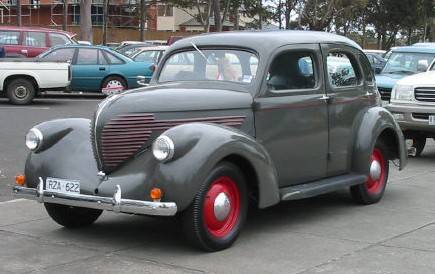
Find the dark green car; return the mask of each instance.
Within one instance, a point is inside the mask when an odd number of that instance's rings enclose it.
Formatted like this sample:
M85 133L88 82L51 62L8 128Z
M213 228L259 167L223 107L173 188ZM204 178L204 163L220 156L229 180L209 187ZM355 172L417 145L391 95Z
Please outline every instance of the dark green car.
M64 119L45 122L33 127L27 135L26 144L31 151L25 167L25 176L18 177L15 195L43 202L50 216L64 227L78 227L92 224L104 210L136 214L166 216L180 215L188 240L205 250L214 251L229 247L236 239L245 222L249 203L263 209L283 201L306 198L349 187L356 201L362 204L376 203L382 198L388 178L390 160L398 159L400 170L406 165L407 157L403 136L391 114L382 107L369 62L357 44L345 37L319 32L297 31L273 32L233 32L198 36L184 39L171 46L164 55L149 86L109 97L100 103L93 119Z

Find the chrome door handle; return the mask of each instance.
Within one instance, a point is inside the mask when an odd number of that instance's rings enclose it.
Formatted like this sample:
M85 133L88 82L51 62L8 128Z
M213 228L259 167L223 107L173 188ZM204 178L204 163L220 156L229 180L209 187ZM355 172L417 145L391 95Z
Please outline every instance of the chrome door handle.
M320 100L329 101L331 98L329 96L325 95L321 96L323 97L317 98Z

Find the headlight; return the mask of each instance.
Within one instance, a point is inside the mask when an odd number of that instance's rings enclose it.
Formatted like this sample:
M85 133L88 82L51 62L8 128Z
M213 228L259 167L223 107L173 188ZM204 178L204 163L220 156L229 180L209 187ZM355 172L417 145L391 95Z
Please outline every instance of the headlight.
M393 90L392 94L393 99L409 101L413 99L413 86L407 85L396 85Z
M155 158L160 161L164 162L169 160L173 157L174 153L174 144L172 140L168 137L164 135L160 135L154 142L152 146L152 151Z
M33 128L29 130L30 131L26 134L26 138L25 140L27 148L33 151L40 147L41 144L43 139L43 136L40 130L36 128Z

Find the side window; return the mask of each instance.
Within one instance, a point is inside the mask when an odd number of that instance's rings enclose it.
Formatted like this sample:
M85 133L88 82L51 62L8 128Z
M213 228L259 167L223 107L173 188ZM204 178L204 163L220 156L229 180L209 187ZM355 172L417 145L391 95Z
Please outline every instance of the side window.
M108 63L102 51L100 50L98 50L98 64L103 65L107 65Z
M267 80L267 85L270 90L274 91L298 89L310 89L314 88L316 84L316 80L314 68L314 62L312 54L309 52L300 52L290 51L278 55L273 61L268 73Z
M55 50L44 56L43 58L48 60L57 61L71 61L73 58L75 50L74 48L64 48L56 50Z
M98 56L97 49L90 49L80 48L77 57L77 65L97 65L98 63Z
M12 31L0 31L0 44L9 45L18 45L19 42L20 32Z
M71 42L65 35L54 33L49 33L49 37L51 45L52 46L62 45L71 44Z
M375 81L375 76L374 78L373 70L370 64L363 54L361 54L359 58L362 66L366 81L367 84L369 85L373 85Z
M357 63L350 54L342 52L330 52L327 57L327 67L330 84L334 87L348 87L357 86L360 82L360 75Z
M24 32L24 34L23 45L27 46L36 47L46 47L46 33L40 32Z
M106 51L107 52L105 52L110 64L123 64L124 62L117 57L110 53Z

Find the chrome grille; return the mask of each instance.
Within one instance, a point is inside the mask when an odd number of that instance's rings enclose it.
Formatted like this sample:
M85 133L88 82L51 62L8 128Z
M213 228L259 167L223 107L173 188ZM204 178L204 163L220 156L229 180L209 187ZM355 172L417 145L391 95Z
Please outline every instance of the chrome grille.
M378 87L378 90L381 96L381 99L385 101L390 101L391 97L391 95L392 89L390 88L382 88Z
M435 87L419 87L414 89L415 99L419 101L428 102L435 102Z
M112 119L102 128L99 140L101 151L100 155L104 171L111 171L131 157L136 154L137 151L146 146L151 136L155 132L161 132L178 125L195 122L205 122L218 124L235 127L239 126L245 121L245 116L232 116L216 117L194 118L182 119L160 120L155 120L154 114L146 113L138 113L136 114L125 114L119 115ZM98 145L94 146L98 149Z

